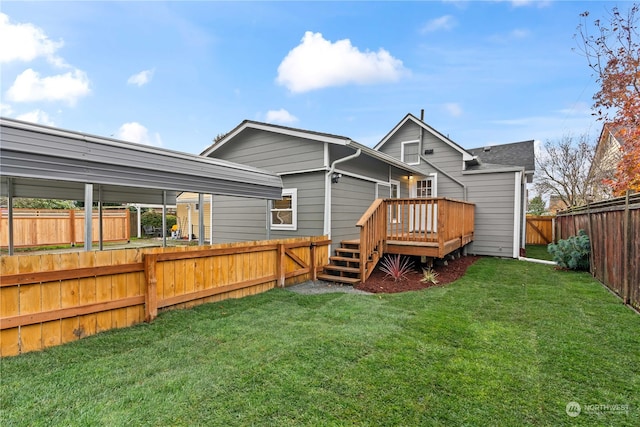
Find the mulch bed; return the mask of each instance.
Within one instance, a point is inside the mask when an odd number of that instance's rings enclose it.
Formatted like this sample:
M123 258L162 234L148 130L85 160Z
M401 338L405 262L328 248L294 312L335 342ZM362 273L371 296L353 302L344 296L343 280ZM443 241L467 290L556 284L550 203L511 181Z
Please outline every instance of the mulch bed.
M476 256L466 256L448 261L448 265L436 266L433 268L438 274L437 278L438 284L428 283L422 282L423 274L419 266L408 274L406 279L395 281L385 273L376 268L365 283L354 286L354 288L365 291L375 293L395 293L399 292L419 290L435 286L441 286L453 282L464 275L468 267L481 257Z

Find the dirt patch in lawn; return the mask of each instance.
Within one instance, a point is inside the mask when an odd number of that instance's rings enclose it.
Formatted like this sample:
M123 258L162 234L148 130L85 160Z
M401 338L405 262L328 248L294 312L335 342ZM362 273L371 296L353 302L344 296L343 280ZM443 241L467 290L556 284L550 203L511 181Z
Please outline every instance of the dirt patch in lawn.
M441 286L456 280L464 275L468 267L481 258L477 256L465 256L453 260L449 260L446 265L438 265L432 269L438 273L437 279L438 284L422 282L424 276L419 266L408 273L406 279L395 281L389 276L388 276L377 267L365 282L355 286L356 289L373 293L393 293L423 289L434 286Z

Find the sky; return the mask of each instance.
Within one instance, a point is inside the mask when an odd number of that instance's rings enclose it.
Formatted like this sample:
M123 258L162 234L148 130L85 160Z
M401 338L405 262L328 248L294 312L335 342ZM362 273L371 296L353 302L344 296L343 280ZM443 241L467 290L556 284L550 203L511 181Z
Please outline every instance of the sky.
M409 112L418 117L423 109L425 122L467 149L526 140L546 141L589 132L596 139L602 126L591 114L592 97L599 87L574 38L583 12L590 11L589 22L604 17L613 6L625 7L625 2L565 1L445 1L397 2L368 1L284 2L224 2L210 1L176 2L123 1L21 2L3 1L0 8L0 115L7 117L196 154L201 153L217 135L230 131L246 119L345 136L372 148Z

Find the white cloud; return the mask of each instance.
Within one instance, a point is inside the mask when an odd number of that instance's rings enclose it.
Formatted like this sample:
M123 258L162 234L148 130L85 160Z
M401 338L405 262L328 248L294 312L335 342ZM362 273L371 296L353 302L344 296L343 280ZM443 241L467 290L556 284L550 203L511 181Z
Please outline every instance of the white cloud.
M129 78L127 82L129 84L140 86L142 86L150 82L156 69L151 69L149 70L145 70L131 76Z
M271 110L266 113L266 121L270 123L274 123L289 124L297 122L298 118L294 116L284 109L280 109L278 110Z
M521 7L534 6L540 8L549 6L553 2L550 0L492 0L495 2L506 2L510 3L514 7Z
M63 41L54 41L48 38L43 30L29 23L19 23L15 24L11 23L8 15L0 12L0 40L4 40L0 48L0 63L6 63L14 61L19 61L28 62L40 57L45 57L48 61L57 66L65 66L65 61L54 53L64 45Z
M70 105L74 105L80 97L86 96L90 93L89 84L89 79L83 71L76 69L67 73L48 77L41 78L38 72L28 69L17 76L13 84L7 91L7 99L18 102L47 101L62 101L66 102Z
M159 134L155 133L152 138L149 134L148 129L139 123L135 122L130 122L122 125L117 132L116 137L123 140L157 147L162 146L162 141Z
M551 0L511 0L512 5L516 7L533 6L540 8L548 6L551 4Z
M49 117L47 113L41 110L37 109L30 112L25 113L17 116L16 119L34 123L37 123L50 126L54 126L55 124Z
M286 87L292 92L300 93L322 88L350 84L370 84L397 81L406 71L402 62L390 55L388 51L381 48L376 52L362 52L352 45L349 39L340 40L334 43L324 39L321 33L315 33L307 31L302 39L300 44L290 51L278 67L277 83Z
M453 16L449 15L444 15L444 16L437 18L431 20L424 24L420 30L421 33L423 34L440 30L450 30L456 26L457 24Z
M512 37L517 39L524 38L528 37L530 35L530 31L526 29L514 29L510 34Z
M13 111L12 107L8 104L6 104L0 103L0 116L8 116L12 114L14 112Z
M454 117L458 117L462 115L463 113L462 107L458 104L456 103L448 103L444 104L444 106L445 110L452 116Z

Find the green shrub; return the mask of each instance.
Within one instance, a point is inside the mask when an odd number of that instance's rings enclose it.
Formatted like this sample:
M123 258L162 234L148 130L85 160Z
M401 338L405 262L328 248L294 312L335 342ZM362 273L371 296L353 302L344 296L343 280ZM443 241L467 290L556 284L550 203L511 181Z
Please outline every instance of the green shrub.
M152 211L148 211L141 214L141 225L145 226L149 225L154 227L161 228L162 226L162 213ZM177 219L175 215L166 215L166 229L170 230L173 225L177 223Z
M548 244L548 252L553 256L553 260L561 267L574 270L589 270L590 262L589 258L590 252L590 243L588 235L583 230L579 230L578 235L567 238L569 239L559 240L557 244Z

